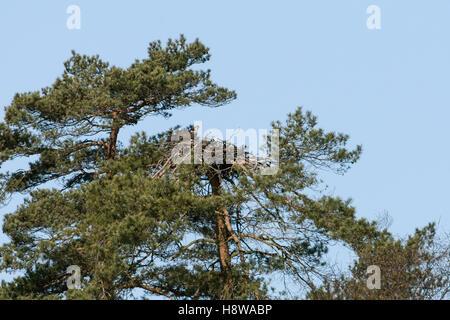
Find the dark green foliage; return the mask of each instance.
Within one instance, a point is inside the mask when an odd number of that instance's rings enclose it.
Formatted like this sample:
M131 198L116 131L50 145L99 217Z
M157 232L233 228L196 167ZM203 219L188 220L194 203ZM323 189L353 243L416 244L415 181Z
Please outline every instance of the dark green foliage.
M368 299L373 300L385 299L389 300L398 299L416 300L429 299L448 299L450 292L450 254L449 239L439 239L436 233L435 224L431 224L422 229L417 229L415 233L404 240L396 240L386 232L378 232L377 236L368 236L356 230L352 233L354 238L361 238L356 246L355 241L347 240L349 245L353 248L358 257L353 266L346 272L339 272L328 275L325 282L319 287L309 291L309 299ZM381 281L379 289L368 289L367 284L368 275L367 268L372 265L380 267ZM369 241L361 239L367 237Z
M11 105L6 108L5 123L0 125L0 161L6 161L22 155L39 155L39 159L30 164L30 169L7 174L1 180L3 197L9 193L26 190L51 180L64 177L67 188L91 181L93 177L101 173L99 167L102 161L113 159L121 153L118 137L121 128L138 123L144 116L155 115L170 116L172 110L198 104L215 107L228 103L236 97L235 93L219 86L210 81L210 70L197 70L194 66L208 61L210 56L206 47L197 40L188 44L182 35L177 41L169 40L167 47L162 47L160 41L151 43L148 50L148 59L137 61L126 69L111 66L96 56L91 57L73 52L71 58L64 64L65 68L63 75L57 79L51 87L44 88L40 91L16 94Z
M218 163L176 164L170 156L175 145L170 138L179 128L174 128L154 136L137 132L125 149L118 137L122 127L136 124L148 115L170 116L173 110L197 104L214 107L228 103L236 97L235 93L210 82L210 72L193 67L210 59L208 49L198 41L189 44L182 36L163 47L159 41L149 44L148 59L137 61L125 69L110 66L97 56L90 57L74 53L66 63L63 75L51 86L40 91L16 95L6 110L5 122L0 124L0 165L22 156L33 160L27 168L0 175L1 200L20 191L28 196L17 210L5 216L3 230L11 240L0 248L0 270L10 272L19 271L23 273L11 282L1 284L0 297L12 299L121 299L144 294L179 299L261 299L273 297L269 279L275 275L287 276L295 285L291 290L309 287L311 296L324 295L317 285L326 267L324 257L331 241L343 241L359 254L371 248L378 250L393 239L388 233L379 231L374 223L356 217L351 202L317 193L321 182L318 173L323 169L343 173L360 158L361 147L348 148L348 136L318 129L316 117L300 108L288 116L286 123L274 122L272 127L279 130L280 169L272 175L261 175L261 169L274 164L250 161L248 154L243 163L222 164ZM81 290L66 289L67 269L70 265L80 266L82 276ZM50 181L63 182L63 189L46 189L44 184ZM202 139L199 146L203 149L216 142ZM195 137L195 128L188 128L191 135Z

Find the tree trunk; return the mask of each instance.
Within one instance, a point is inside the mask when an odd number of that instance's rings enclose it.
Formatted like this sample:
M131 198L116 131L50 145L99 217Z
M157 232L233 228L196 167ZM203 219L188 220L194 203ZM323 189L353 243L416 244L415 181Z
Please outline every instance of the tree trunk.
M115 111L113 114L114 122L113 120L113 125L111 130L109 139L107 147L107 159L110 160L114 160L117 150L117 142L119 130L119 128L116 124L117 113Z
M216 241L218 249L219 258L221 269L222 276L222 280L221 299L231 299L233 295L232 293L233 289L233 283L231 261L231 257L229 252L227 228L223 212L223 208L215 208L216 228ZM212 187L212 191L213 195L220 195L220 179L217 172L211 172L209 175L209 181Z

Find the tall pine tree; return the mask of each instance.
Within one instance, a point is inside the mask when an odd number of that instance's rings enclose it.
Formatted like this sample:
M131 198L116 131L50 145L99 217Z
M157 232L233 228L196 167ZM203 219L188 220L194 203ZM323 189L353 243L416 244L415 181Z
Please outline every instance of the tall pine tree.
M191 151L186 154L189 163L174 162L173 151L177 144L172 138L180 134L178 127L153 136L143 132L134 135L126 148L118 137L123 127L135 125L150 115L169 117L174 110L195 105L218 107L237 98L234 92L212 83L209 71L196 67L210 59L209 50L198 40L188 44L183 36L162 46L160 41L150 43L147 59L137 61L126 69L111 66L97 57L74 54L65 64L64 72L51 87L15 96L0 127L0 164L19 158L30 158L29 167L0 175L1 202L19 192L27 196L23 204L5 216L3 230L11 240L0 248L0 271L21 272L11 283L2 282L1 298L52 298L118 299L145 294L177 299L259 299L271 297L269 276L283 275L314 292L323 268L323 258L330 242L338 239L362 244L383 234L373 223L355 217L355 211L350 202L316 193L320 183L319 171L323 169L343 173L360 157L361 147L347 148L349 136L339 133L327 132L317 127L316 117L300 108L288 116L286 122L272 122L272 128L279 131L279 170L272 175L263 175L261 169L274 165L245 153L241 162L236 157L238 147L230 143L199 137L193 127L185 129L193 139L188 141ZM82 281L80 290L67 288L67 268L72 265L80 266ZM201 161L194 161L197 146L203 151ZM215 161L206 161L205 156L213 148ZM225 161L230 147L234 155L231 162Z

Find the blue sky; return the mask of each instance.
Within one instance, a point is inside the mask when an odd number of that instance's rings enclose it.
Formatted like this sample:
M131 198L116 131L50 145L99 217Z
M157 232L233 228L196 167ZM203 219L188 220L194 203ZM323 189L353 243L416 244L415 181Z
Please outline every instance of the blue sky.
M318 115L320 127L348 133L353 144L363 144L364 151L361 160L344 176L325 175L330 194L353 199L359 216L376 219L384 211L393 217L392 232L404 236L431 221L440 221L441 230L450 230L449 186L450 176L450 56L450 0L421 1L389 0L241 1L158 1L54 0L28 1L18 0L0 2L0 107L7 106L15 93L36 90L51 84L63 69L63 64L73 48L80 53L97 54L114 65L126 67L137 58L145 58L148 42L159 39L176 38L181 32L190 40L197 38L211 48L212 58L208 65L216 82L237 91L238 99L231 104L217 109L194 108L176 113L168 120L151 117L138 126L125 130L120 138L126 140L133 131L141 129L154 134L176 124L186 125L201 119L205 128L268 128L272 120L283 119L299 105ZM67 7L73 4L81 8L81 30L70 30L66 27ZM378 5L381 10L381 30L369 30L366 26L368 5ZM12 210L18 202L17 198L7 208L0 208L1 215Z

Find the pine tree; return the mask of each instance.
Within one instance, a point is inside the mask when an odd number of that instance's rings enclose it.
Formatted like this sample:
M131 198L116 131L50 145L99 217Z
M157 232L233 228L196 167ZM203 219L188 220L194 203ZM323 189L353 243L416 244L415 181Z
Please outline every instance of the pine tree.
M39 159L31 164L29 170L3 175L1 180L3 197L14 192L25 192L31 188L56 179L65 178L65 187L69 188L88 182L101 173L100 166L102 161L113 160L120 156L120 148L118 144L118 135L122 128L136 124L145 117L150 115L168 117L174 109L184 108L197 104L212 107L220 106L233 100L237 96L234 92L218 86L211 81L209 70L193 70L195 65L204 63L210 59L209 49L197 40L188 44L182 35L178 40L169 40L166 47L162 47L160 40L149 44L148 58L134 63L126 69L111 66L96 56L87 56L72 52L72 57L64 63L65 70L52 86L44 88L40 91L16 94L11 105L6 108L5 123L1 125L1 162L23 156L39 155Z
M259 299L271 297L270 276L283 275L294 281L296 292L302 286L314 290L324 267L324 257L330 242L338 239L362 245L380 234L372 222L356 218L352 203L315 191L321 186L320 169L344 174L359 158L362 147L348 148L348 135L318 129L316 117L300 108L288 116L286 122L274 121L272 127L280 132L279 142L268 140L279 147L279 170L264 176L261 169L273 167L274 163L253 157L247 150L241 160L238 156L239 146L198 136L195 128L173 128L154 136L142 132L134 134L126 148L118 136L124 127L135 125L150 115L169 117L174 110L195 105L218 107L236 99L236 93L211 82L209 70L202 70L195 66L210 60L209 50L198 40L188 44L183 36L162 46L160 41L150 43L147 59L137 61L126 69L111 66L96 56L74 54L65 64L65 70L52 86L35 92L16 94L0 127L0 166L20 157L30 158L29 167L0 175L1 201L19 193L26 194L26 200L17 210L5 216L3 229L10 239L0 250L2 271L23 273L9 283L3 282L0 292L1 298L72 299L123 299L142 293L175 299ZM187 163L175 161L173 155L178 143L174 138L182 132L189 133ZM67 289L67 268L72 265L80 266L82 276L81 289ZM208 150L216 150L213 163L205 159ZM195 148L200 148L204 158L196 159ZM232 161L224 161L231 148Z
M441 238L437 233L435 224L431 223L425 227L416 231L404 239L395 239L387 230L375 232L369 237L365 234L355 232L352 239L347 238L346 243L356 253L357 258L349 269L328 274L323 283L319 286L312 289L308 294L310 299L378 300L421 300L428 299L441 300L450 298L450 248L448 236ZM370 266L377 266L380 272L379 287L375 288L367 285L369 276L367 271ZM360 241L364 237L368 237L364 241Z

